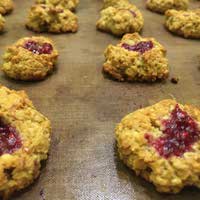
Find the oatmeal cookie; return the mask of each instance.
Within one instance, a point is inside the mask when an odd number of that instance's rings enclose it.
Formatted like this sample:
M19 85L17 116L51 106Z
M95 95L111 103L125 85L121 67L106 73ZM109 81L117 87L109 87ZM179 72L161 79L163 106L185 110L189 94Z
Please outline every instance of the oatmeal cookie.
M4 29L5 24L5 20L3 16L0 14L0 31L1 33Z
M103 8L107 8L111 6L114 7L125 6L129 6L130 5L130 1L128 0L104 0L103 3Z
M186 186L195 186L200 188L200 110L190 105L183 105L178 103L174 100L164 100L154 105L138 110L126 116L116 128L116 136L118 149L120 157L126 165L135 171L137 175L140 175L148 181L153 183L159 192L172 193L177 193Z
M138 33L126 34L122 39L119 44L115 45L109 45L105 51L104 55L106 60L103 66L103 71L110 75L115 79L119 81L145 81L152 82L158 80L167 79L169 72L168 61L166 58L166 51L164 47L158 42L153 38L142 38Z
M40 172L41 165L41 161L47 159L47 156L50 144L50 131L51 129L49 120L36 110L32 103L24 91L17 91L11 90L3 86L0 86L0 155L0 195L3 199L7 199L11 194L28 186L39 176Z
M101 16L96 25L98 29L102 31L109 32L117 36L120 36L126 33L140 32L143 27L144 23L144 20L142 15L138 8L135 5L128 3L123 4L119 3L119 4L107 7L101 11Z
M36 0L36 3L45 4L55 6L60 7L64 9L68 9L72 11L74 11L79 3L79 0Z
M9 77L13 79L20 80L24 80L28 81L33 80L40 80L44 79L47 75L53 71L56 61L57 61L58 53L54 45L50 39L43 37L26 37L19 40L14 44L7 48L7 49L3 57L4 62L2 67L2 71Z
M181 10L187 10L189 5L189 1L187 0L147 0L146 5L148 9L154 12L160 13L163 14L168 10L170 9Z
M44 4L39 4L32 6L32 7L29 13L28 20L26 24L27 28L36 32L44 32L59 33L72 32L76 32L78 29L78 19L76 15L69 10Z
M14 8L14 4L12 0L0 0L0 14L4 15L10 13L13 9Z
M166 16L165 25L168 30L171 31L171 32L183 37L188 38L200 39L200 9L184 11L182 11L172 10L174 9L166 11L165 16Z

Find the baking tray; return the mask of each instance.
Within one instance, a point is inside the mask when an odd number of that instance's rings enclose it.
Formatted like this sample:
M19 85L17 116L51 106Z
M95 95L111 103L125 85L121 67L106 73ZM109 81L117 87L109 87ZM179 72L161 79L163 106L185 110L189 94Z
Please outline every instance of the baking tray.
M198 68L198 54L200 54L200 44L198 40L188 40L174 36L163 28L164 16L145 10L145 0L137 0L133 1L141 10L145 19L145 25L142 35L154 37L167 48L171 71L171 77L180 75L180 81L177 85L173 84L168 80L162 83L149 84L135 83L121 83L108 79L102 75L102 65L104 61L103 51L109 43L115 44L120 39L108 34L96 31L95 24L99 16L99 12L102 5L102 0L81 0L77 12L80 27L78 33L57 35L49 34L42 34L53 39L60 53L59 60L56 71L44 81L31 83L13 81L0 74L0 82L11 89L25 90L33 101L35 106L51 120L53 129L52 134L52 143L49 158L42 170L40 178L29 188L11 199L16 200L43 200L42 195L47 200L189 200L200 200L200 190L193 188L184 189L179 195L166 195L157 193L152 185L138 177L121 162L117 155L114 134L115 125L127 114L143 106L147 106L166 98L175 98L180 102L200 105L200 72ZM13 13L6 17L6 32L0 36L0 56L4 51L5 47L22 37L35 34L25 29L24 25L29 7L33 4L34 0L15 0L16 7ZM199 1L193 1L192 6L196 7L200 5Z

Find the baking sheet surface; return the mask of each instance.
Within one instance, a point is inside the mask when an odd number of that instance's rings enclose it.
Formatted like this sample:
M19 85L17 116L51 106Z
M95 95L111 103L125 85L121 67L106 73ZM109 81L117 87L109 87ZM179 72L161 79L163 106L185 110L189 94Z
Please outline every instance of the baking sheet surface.
M117 156L114 137L114 128L123 116L143 106L147 106L166 98L175 98L180 102L200 105L200 72L198 68L198 54L200 54L200 43L196 40L188 40L174 36L162 27L164 17L146 10L144 0L132 0L141 10L145 19L145 25L142 35L154 37L167 48L171 71L171 77L180 75L180 82L176 85L172 84L169 80L164 83L147 84L131 83L121 83L110 80L104 77L101 72L104 59L103 52L107 45L111 43L115 44L119 39L108 34L96 31L95 24L99 16L99 12L102 5L102 0L81 0L77 12L80 27L77 34L63 34L59 35L43 34L53 39L60 53L57 69L49 78L42 82L30 83L19 82L8 79L1 73L0 78L1 83L13 89L23 89L27 91L35 106L51 120L53 128L51 149L49 159L43 168L40 178L30 187L12 199L17 200L42 200L40 193L42 189L46 200L190 200L200 200L200 190L192 188L186 189L178 195L165 195L157 193L152 185L137 176L120 162ZM16 8L12 14L7 16L6 33L0 35L0 55L2 55L6 46L25 36L35 35L24 28L28 8L33 4L33 0L15 0ZM200 5L198 1L193 1L192 6L196 7Z

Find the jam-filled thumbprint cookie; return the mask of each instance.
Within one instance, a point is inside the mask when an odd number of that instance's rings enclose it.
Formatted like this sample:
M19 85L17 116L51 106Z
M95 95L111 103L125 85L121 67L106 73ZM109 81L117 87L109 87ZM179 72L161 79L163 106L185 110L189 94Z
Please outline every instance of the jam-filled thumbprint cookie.
M115 79L119 81L128 81L133 82L131 81L146 82L153 82L157 80L165 80L169 74L169 70L168 61L166 57L166 51L164 47L158 42L153 38L145 38L141 37L138 33L131 34L125 34L119 44L115 45L109 45L106 49L104 53L105 57L105 62L103 65L103 71L110 76Z
M126 116L119 124L116 129L116 136L118 149L120 157L126 165L135 171L137 175L140 175L148 181L154 184L159 192L172 193L177 193L186 186L195 186L200 188L200 109L190 105L184 105L179 103L174 100L164 100L154 105L140 109Z
M39 36L37 37L26 37L19 40L14 44L8 47L6 51L3 56L3 60L2 71L9 77L16 80L32 81L33 80L41 80L45 78L46 76L52 72L56 63L58 55L58 52L55 47L52 41L45 37Z
M40 172L41 165L41 161L47 159L50 142L50 135L51 129L50 122L47 118L37 111L28 97L24 91L17 91L11 90L3 86L0 86L0 197L3 197L3 199L8 199L13 193L22 189L28 186L39 176Z

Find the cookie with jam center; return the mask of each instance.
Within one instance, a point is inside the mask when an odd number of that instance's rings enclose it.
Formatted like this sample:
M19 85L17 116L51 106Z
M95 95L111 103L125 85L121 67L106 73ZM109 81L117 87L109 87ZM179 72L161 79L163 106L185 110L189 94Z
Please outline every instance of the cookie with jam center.
M194 106L181 104L174 100L167 99L169 100L164 100L151 106L134 111L123 118L116 128L116 135L118 150L121 160L138 175L140 175L148 181L154 184L159 192L170 193L177 193L187 186L195 186L200 188L200 179L199 175L200 171L200 110Z
M168 77L169 73L169 68L168 61L166 57L166 51L164 47L158 42L153 38L142 38L137 32L132 34L128 34L124 35L121 41L116 45L109 45L106 49L104 53L105 57L105 62L103 65L103 71L110 76L115 79L119 81L126 81L153 82L157 80L164 80Z
M17 91L11 90L1 85L0 88L0 157L0 197L3 197L3 199L8 199L13 193L22 189L28 186L38 177L40 173L41 163L42 160L46 160L50 145L50 137L51 127L50 122L47 118L37 111L28 97L24 91Z
M55 46L51 40L45 37L39 36L41 37L26 37L19 40L15 43L7 48L3 56L3 60L2 71L9 77L16 80L22 80L26 81L41 80L45 78L49 74L53 71L57 60L58 55L58 51L56 50Z

